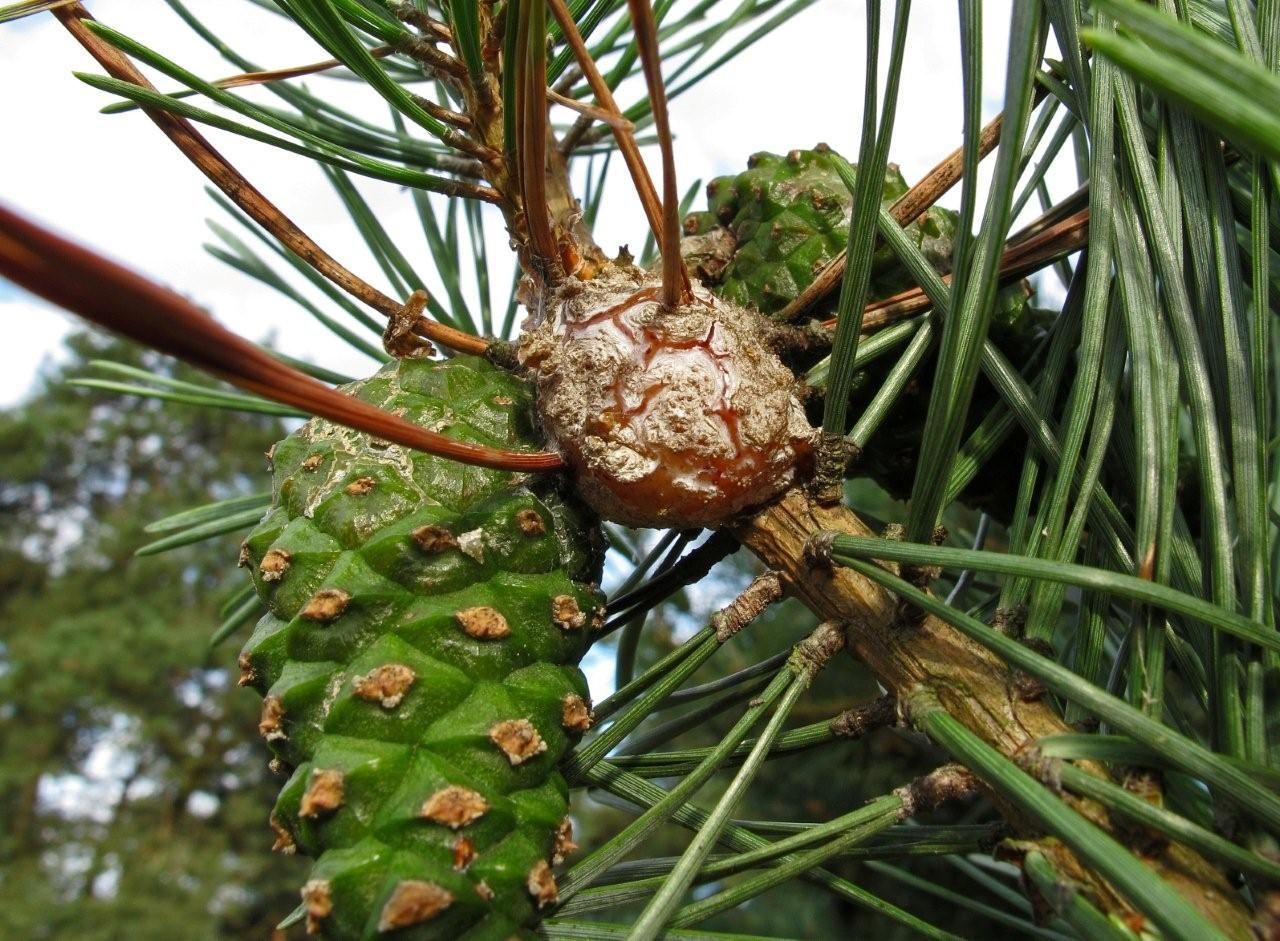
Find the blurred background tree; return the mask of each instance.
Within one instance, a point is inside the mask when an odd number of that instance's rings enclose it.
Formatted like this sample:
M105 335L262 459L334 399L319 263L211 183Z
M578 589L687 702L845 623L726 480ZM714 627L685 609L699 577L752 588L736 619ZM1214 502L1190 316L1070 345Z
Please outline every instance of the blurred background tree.
M263 815L278 787L256 742L256 697L237 694L227 649L210 658L205 651L222 602L236 586L233 535L149 557L133 558L136 548L153 540L142 527L178 509L262 487L263 477L247 474L245 455L265 450L284 431L279 418L184 407L65 384L92 360L107 358L161 375L192 376L173 362L100 335L80 332L69 339L65 363L47 369L27 402L0 415L0 739L0 920L10 938L265 938L295 903L297 875L271 855Z

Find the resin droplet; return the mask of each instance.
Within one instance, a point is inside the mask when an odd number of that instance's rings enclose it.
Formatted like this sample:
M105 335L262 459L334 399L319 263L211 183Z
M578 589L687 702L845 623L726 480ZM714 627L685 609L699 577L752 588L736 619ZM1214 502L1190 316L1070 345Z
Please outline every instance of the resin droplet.
M521 341L520 360L535 371L543 420L573 467L581 494L603 517L633 526L670 527L716 526L782 492L811 457L815 434L805 418L797 380L763 341L768 325L758 314L726 303L695 284L693 302L673 310L662 310L659 285L641 270L618 265L589 282L571 282L549 303L547 320Z

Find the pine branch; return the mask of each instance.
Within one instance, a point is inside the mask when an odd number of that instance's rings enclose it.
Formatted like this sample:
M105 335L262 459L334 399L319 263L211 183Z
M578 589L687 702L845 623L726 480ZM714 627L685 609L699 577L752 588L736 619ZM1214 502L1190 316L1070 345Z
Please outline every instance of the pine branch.
M325 251L226 160L186 119L160 109L146 108L148 116L179 150L216 186L243 210L299 257L353 297L390 318L402 316L405 306L384 294L351 272ZM54 14L73 37L115 78L151 91L156 89L129 60L94 34L86 24L94 19L78 1L53 10ZM421 317L417 326L424 335L446 345L463 341L456 332Z
M767 565L782 576L787 586L821 617L839 620L849 626L849 647L891 692L901 697L928 690L962 726L1004 756L1015 758L1033 748L1039 739L1071 731L1047 697L1009 665L1007 656L998 657L937 617L915 614L885 589L857 572L824 564L809 553L813 538L825 531L870 536L868 528L848 508L819 506L795 490L734 529L735 535ZM1175 843L1167 851L1146 860L1162 878L1174 885L1231 938L1248 934L1248 914L1216 868L1194 853ZM1042 850L1104 901L1104 910L1124 912L1128 908L1089 868L1072 859L1061 847L1043 846ZM1097 823L1106 818L1086 802L1075 805L1078 812ZM1027 821L1023 815L1004 808L1015 826ZM1101 767L1089 765L1085 770L1104 776ZM1141 905L1142 899L1128 899L1130 905Z

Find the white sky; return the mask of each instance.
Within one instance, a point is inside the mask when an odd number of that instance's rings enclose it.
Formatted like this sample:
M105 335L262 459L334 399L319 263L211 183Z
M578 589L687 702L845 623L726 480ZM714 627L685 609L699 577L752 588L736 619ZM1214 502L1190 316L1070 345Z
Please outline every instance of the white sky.
M96 112L109 99L73 78L71 70L100 71L50 17L43 16L0 27L0 126L9 130L0 147L0 200L179 290L209 308L225 325L255 340L274 332L282 350L356 375L368 369L369 362L340 343L282 297L218 263L203 251L206 217L218 215L203 192L204 180L141 115L103 116ZM821 139L854 160L861 118L864 18L861 5L834 0L804 12L672 105L682 192L692 181L739 170L751 152L810 146ZM960 81L954 4L925 0L916 3L891 155L912 183L960 141ZM324 247L367 280L386 287L319 171L306 161L215 131L206 131L220 149ZM0 282L0 315L8 328L0 354L0 407L18 400L71 325L66 316ZM280 19L250 5L219 0L190 0L189 6L248 57L272 68L324 58L324 53ZM234 70L186 28L161 0L99 0L87 4L98 18L158 49L200 74L217 78ZM360 187L430 284L433 274L410 201L393 185L364 181ZM627 241L637 252L644 239L644 220L620 170L612 175L609 212L596 233L605 248ZM987 82L986 117L999 110L1009 5L1003 0L985 4ZM365 97L376 116L386 114L380 101ZM647 154L657 177L656 154Z

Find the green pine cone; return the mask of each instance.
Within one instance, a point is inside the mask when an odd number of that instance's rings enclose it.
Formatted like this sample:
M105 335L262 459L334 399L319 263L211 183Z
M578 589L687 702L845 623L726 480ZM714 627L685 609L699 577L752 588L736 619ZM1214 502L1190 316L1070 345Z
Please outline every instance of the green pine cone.
M713 179L707 186L708 211L689 215L685 222L686 236L706 236L720 226L733 238L732 259L712 280L719 281L719 293L727 299L773 315L797 297L846 245L853 199L835 168L835 154L823 144L812 150L793 150L784 157L765 152L754 154L745 173ZM943 268L949 263L956 214L933 208L907 230L932 262ZM910 277L887 246L881 246L873 257L872 296L886 297L911 286ZM907 191L908 185L895 164L887 166L882 200L889 205Z
M280 849L317 858L302 895L310 932L330 938L501 939L522 933L556 897L552 866L571 847L566 784L556 765L590 722L586 680L577 666L603 619L603 599L596 586L603 553L598 523L557 491L555 479L476 468L401 448L322 420L312 420L272 449L275 503L244 544L242 557L268 610L240 656L241 681L265 695L259 729L290 776L270 820ZM391 363L372 378L348 387L351 394L455 439L517 450L537 445L528 386L480 359L459 357L445 362L412 359Z

